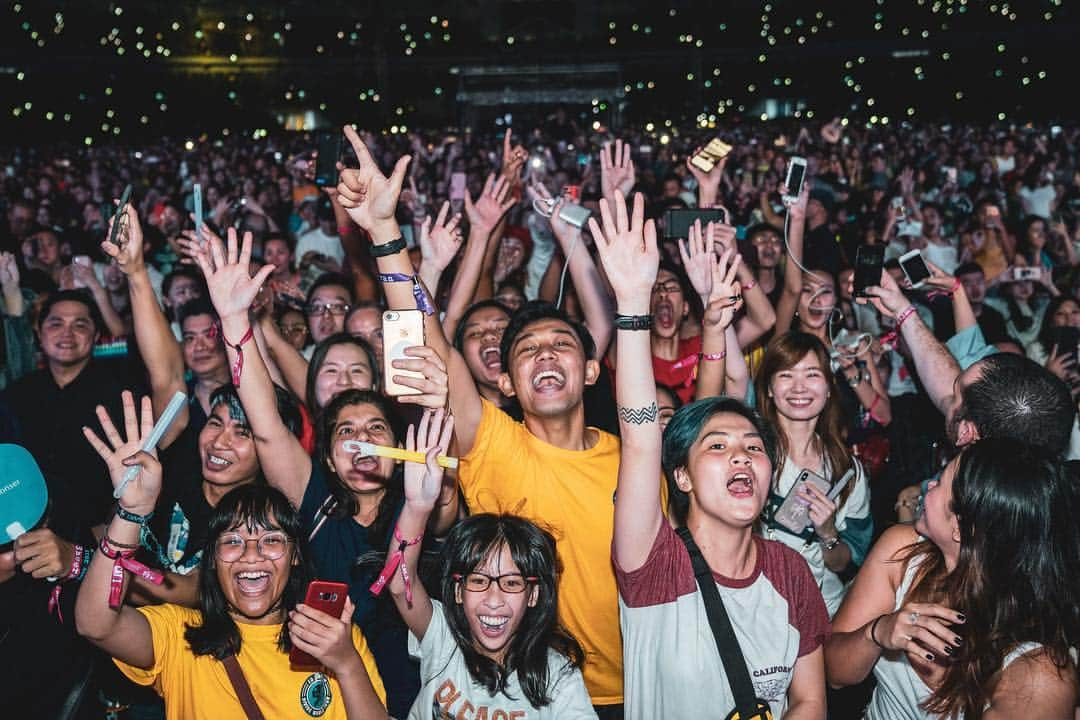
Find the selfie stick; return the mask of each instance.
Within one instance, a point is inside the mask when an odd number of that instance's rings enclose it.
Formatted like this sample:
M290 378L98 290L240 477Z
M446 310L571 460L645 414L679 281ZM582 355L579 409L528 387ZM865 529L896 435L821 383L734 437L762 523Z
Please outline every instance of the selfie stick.
M156 447L175 419L178 413L187 401L187 394L177 391L155 424L151 432L143 442L141 450L145 452L150 452ZM114 490L113 497L118 500L123 494L128 484L137 477L141 466L136 465L128 468L119 486Z
M342 445L346 451L358 453L368 456L379 456L391 458L397 460L418 463L422 464L426 462L426 454L418 451L411 451L396 447L378 445L371 443L359 441L347 441ZM437 459L438 465L445 468L456 469L458 465L458 458L439 455Z

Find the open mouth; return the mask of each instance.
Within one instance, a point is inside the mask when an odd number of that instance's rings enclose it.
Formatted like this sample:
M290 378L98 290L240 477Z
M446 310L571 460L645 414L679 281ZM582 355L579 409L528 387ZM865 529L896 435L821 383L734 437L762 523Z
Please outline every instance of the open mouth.
M353 456L352 463L353 469L360 472L369 473L375 472L378 468L378 461L376 457L368 455L363 455L358 453Z
M482 632L486 635L492 637L496 637L502 633L510 618L506 616L480 615L478 617L480 623Z
M654 313L654 321L661 325L669 327L674 324L674 309L670 302L662 301L657 304Z
M787 404L793 408L802 409L809 407L813 402L813 398L805 397L790 397L786 399Z
M239 573L235 576L237 585L241 593L245 595L258 595L264 592L269 587L270 581L270 573L265 571L246 571Z
M555 391L563 388L566 383L565 375L559 371L555 370L543 370L534 375L532 383L534 389L540 391Z
M232 462L218 456L209 454L207 456L206 466L211 469L218 470L224 469L230 466Z
M741 498L752 497L754 493L753 478L749 473L743 472L737 472L730 477L727 483L727 489L733 496Z
M501 370L501 358L499 346L489 346L480 350L480 358L483 365L490 370Z

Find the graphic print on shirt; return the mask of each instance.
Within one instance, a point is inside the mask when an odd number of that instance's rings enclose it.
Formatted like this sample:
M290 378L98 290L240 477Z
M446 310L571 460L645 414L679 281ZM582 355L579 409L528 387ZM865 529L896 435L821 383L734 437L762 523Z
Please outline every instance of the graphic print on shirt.
M188 575L198 566L201 560L202 553L201 549L195 553L185 562L183 559L186 552L190 536L190 524L181 507L179 502L174 504L171 516L168 541L166 550L168 562L167 570L183 575Z
M311 717L321 717L329 707L333 697L328 679L325 674L318 672L309 676L303 684L300 693L300 703L304 711Z
M527 716L526 711L518 709L509 711L499 708L493 708L487 705L476 706L467 699L462 697L462 693L455 685L452 679L446 679L435 692L432 707L432 720L514 720L525 720Z

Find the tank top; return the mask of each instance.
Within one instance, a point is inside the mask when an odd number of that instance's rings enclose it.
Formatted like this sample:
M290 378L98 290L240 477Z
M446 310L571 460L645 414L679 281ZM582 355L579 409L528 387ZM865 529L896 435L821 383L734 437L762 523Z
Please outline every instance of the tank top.
M930 696L931 690L908 662L906 653L885 651L873 668L877 684L864 716L866 720L935 720L938 716L922 709L919 704ZM896 592L894 611L899 610L910 588L918 568L925 556L919 556L910 560L901 583ZM1006 655L1002 664L1003 670L1017 658L1041 647L1040 643L1027 642L1019 644Z

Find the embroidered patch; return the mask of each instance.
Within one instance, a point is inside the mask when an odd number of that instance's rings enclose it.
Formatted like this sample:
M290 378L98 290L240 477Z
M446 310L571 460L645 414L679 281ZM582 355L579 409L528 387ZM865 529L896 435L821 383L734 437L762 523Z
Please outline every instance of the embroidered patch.
M312 717L321 717L329 707L332 700L332 693L327 676L322 673L313 673L304 682L300 694L300 703L305 712Z

